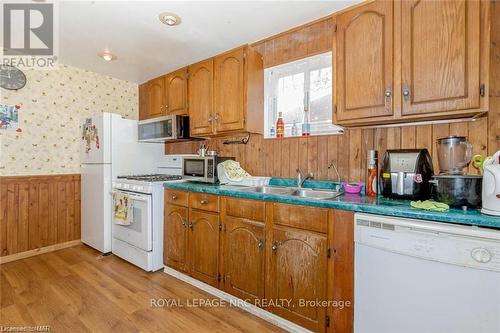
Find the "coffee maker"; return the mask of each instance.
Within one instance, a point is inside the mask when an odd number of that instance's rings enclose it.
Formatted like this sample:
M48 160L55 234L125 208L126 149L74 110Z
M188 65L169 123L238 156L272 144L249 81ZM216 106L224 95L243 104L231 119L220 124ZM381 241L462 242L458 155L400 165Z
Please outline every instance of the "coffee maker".
M433 169L432 160L427 149L409 149L407 150L387 150L384 155L382 166L380 172L380 186L383 197L416 200L424 200L430 198L430 186L429 181L433 175Z

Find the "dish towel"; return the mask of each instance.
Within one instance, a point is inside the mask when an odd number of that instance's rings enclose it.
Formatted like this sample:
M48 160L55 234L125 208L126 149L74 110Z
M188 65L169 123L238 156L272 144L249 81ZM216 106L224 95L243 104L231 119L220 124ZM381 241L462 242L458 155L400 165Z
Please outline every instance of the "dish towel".
M114 193L113 196L114 216L114 220L115 224L122 225L131 225L133 222L133 211L132 202L127 194L119 193Z
M414 208L438 212L444 212L449 210L449 205L431 200L426 200L424 201L411 201L410 205Z

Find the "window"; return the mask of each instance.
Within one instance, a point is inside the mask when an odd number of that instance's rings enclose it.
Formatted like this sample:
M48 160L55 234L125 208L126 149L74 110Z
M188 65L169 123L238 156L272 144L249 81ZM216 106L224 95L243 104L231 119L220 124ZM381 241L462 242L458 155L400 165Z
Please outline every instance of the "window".
M341 127L333 125L332 120L332 52L325 53L265 69L265 137L270 138L271 129L276 123L278 112L282 112L285 125L285 136L291 136L294 121L299 130L297 135L301 136L301 126L304 119L304 108L305 96L309 93L311 135L330 134L341 132Z

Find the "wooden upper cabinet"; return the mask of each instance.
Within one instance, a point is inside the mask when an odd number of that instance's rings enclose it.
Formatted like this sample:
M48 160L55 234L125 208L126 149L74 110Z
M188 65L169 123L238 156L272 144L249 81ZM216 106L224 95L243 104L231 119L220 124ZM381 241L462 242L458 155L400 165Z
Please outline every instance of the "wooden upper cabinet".
M488 110L488 94L490 2L473 0L436 1L430 0L408 0L390 1L376 0L340 14L333 18L337 26L334 45L334 57L336 78L335 93L334 123L346 126L389 123L463 117Z
M272 243L267 245L269 261L266 290L266 299L277 300L281 299L290 300L290 304L285 302L271 308L274 313L315 332L325 332L326 307L300 306L301 301L325 300L326 294L327 262L327 236L313 232L283 227L274 226L272 230Z
M264 91L263 60L261 55L251 46L246 45L222 54L214 58L214 130L213 134L221 134L235 132L240 132L263 133L263 126L264 110L263 99Z
M216 131L231 131L244 129L244 111L245 104L244 81L244 59L246 55L244 47L235 50L216 57L215 60L215 104L216 108L215 113L215 121Z
M219 215L190 209L189 228L190 228L189 237L189 243L191 274L196 279L216 287L218 286L219 266L219 262L218 258L219 252Z
M189 66L148 82L146 92L146 112L140 112L140 119L145 119L159 117L165 115L181 115L190 114L190 135L196 137L207 137L226 134L246 132L262 134L264 125L264 81L262 56L251 46L246 45L209 59ZM144 92L139 90L139 100Z
M393 116L393 56L394 52L393 37L393 1L376 1L336 16L337 31L336 36L336 51L333 58L336 63L336 113L333 118L337 123L347 120L388 116Z
M147 83L147 111L144 119L159 117L165 115L165 110L164 105L165 97L164 93L165 83L164 77L163 76L152 80Z
M223 222L225 225L224 239L223 262L224 290L242 299L255 300L261 300L264 296L264 273L265 251L264 246L265 236L263 223L234 217L226 216Z
M187 245L188 237L188 208L170 204L165 200L164 223L164 263L168 266L183 272L187 272L188 270L187 262L188 244Z
M184 115L188 113L187 110L187 67L185 67L168 74L167 73L165 87L166 104L165 106L167 115Z
M189 66L188 92L188 99L190 122L190 134L193 136L206 136L212 134L214 128L213 95L214 60L212 58L202 62Z
M402 99L402 115L426 114L444 112L450 113L455 110L474 109L480 107L480 32L481 28L480 15L480 1L471 0L439 1L411 1L401 1L401 27Z

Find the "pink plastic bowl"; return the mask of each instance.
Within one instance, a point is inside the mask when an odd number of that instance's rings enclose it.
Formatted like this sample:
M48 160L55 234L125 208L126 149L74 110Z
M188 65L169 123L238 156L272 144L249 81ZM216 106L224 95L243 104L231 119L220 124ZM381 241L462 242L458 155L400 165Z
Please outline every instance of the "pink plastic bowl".
M345 193L356 194L360 193L363 187L363 185L362 184L354 183L345 183L344 185L343 183L344 189Z

